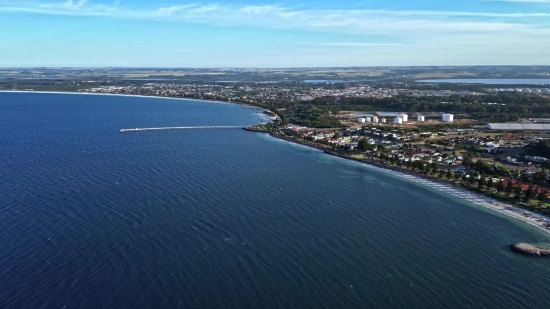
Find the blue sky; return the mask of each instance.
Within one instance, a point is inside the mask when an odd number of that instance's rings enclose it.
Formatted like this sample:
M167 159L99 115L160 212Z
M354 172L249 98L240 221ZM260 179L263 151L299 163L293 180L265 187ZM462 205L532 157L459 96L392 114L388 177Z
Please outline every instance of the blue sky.
M463 0L459 1L425 0L349 0L343 1L313 0L232 0L226 1L146 0L0 0L0 67L63 66L94 67L110 66L173 67L283 67L425 65L550 65L550 0Z

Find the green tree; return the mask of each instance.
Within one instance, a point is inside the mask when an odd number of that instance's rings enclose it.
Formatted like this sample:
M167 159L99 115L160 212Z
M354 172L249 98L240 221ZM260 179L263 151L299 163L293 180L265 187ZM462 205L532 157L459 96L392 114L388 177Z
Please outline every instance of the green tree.
M503 182L504 181L499 181L497 184L497 191L499 192L503 192L505 190L505 186Z
M446 174L446 178L448 179L452 179L453 177L453 175L451 171L449 169Z
M537 198L539 201L543 201L546 200L546 193L545 191L541 189L540 193L538 194Z
M531 186L529 186L525 193L525 197L528 199L531 199L535 197L535 192L533 187Z
M521 196L522 192L523 192L522 187L519 183L515 188L514 186L514 192L517 197Z
M358 149L363 152L367 151L369 147L368 142L366 138L362 138L358 143Z
M478 181L478 187L481 188L485 186L485 176L483 175L482 174Z
M510 193L514 191L514 188L513 183L511 179L508 179L506 187L506 192Z

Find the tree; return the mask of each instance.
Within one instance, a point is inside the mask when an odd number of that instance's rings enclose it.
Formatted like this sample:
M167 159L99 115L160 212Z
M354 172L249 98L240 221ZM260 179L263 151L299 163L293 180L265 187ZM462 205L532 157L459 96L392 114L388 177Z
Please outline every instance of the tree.
M531 186L529 186L525 193L525 197L528 199L534 198L535 196L535 192L533 187Z
M506 188L506 192L510 193L514 191L514 188L513 183L511 179L510 178L507 182Z
M539 201L543 201L546 200L546 193L545 191L541 189L539 194L538 194L537 198Z
M483 175L482 174L478 181L478 187L481 188L485 185L485 176Z
M369 147L368 142L366 138L362 138L358 143L358 149L363 152L367 151Z
M505 190L505 186L503 181L499 181L497 184L497 191L499 192L503 192Z
M519 183L515 188L514 186L514 192L517 197L519 197L522 193L523 192L522 187Z
M441 179L444 175L446 173L442 170L439 170L439 176Z
M446 174L446 178L448 179L452 179L453 177L453 175L451 171L449 169Z

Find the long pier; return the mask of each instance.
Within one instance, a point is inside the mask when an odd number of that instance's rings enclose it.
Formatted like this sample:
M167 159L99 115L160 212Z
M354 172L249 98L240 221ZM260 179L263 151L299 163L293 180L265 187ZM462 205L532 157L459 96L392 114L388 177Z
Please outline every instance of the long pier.
M169 127L147 128L141 128L125 129L121 129L119 133L136 132L148 131L165 130L186 130L207 129L243 129L243 127L241 126L188 126L186 127Z

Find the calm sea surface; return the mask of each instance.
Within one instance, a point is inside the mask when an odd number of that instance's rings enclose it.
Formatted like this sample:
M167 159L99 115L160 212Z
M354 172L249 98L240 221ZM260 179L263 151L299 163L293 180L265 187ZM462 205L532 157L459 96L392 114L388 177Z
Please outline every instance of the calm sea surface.
M417 82L432 83L461 83L482 84L505 85L550 85L550 79L431 79L429 80L420 80Z
M529 258L511 253L506 246L515 241L546 242L547 236L531 227L394 176L313 150L240 129L163 131L120 134L119 128L209 125L250 125L261 120L253 109L227 104L148 98L82 95L0 93L0 308L516 308L549 308L550 259Z

